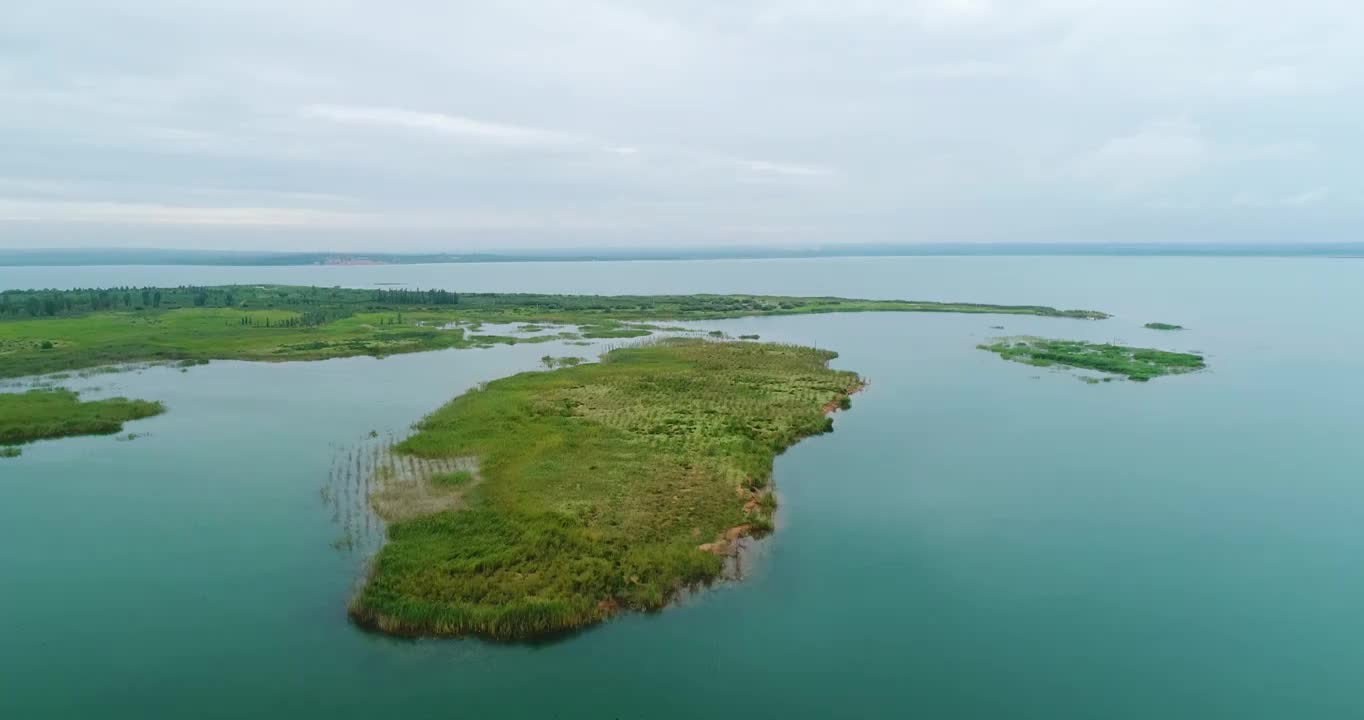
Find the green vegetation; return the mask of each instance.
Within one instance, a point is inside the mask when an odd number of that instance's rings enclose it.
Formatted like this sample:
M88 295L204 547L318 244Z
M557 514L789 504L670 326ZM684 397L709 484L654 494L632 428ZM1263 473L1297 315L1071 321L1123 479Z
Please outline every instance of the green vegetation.
M460 470L452 472L436 474L432 476L432 482L437 485L456 487L464 486L473 482L475 478L474 474L470 471L466 470Z
M43 439L82 435L106 435L121 432L124 422L154 416L165 412L162 403L122 398L82 402L74 391L55 389L38 389L20 393L0 393L0 445L16 445Z
M561 367L570 367L578 365L584 362L584 358L571 356L561 357L554 357L548 355L541 357L541 363L548 369L553 369Z
M1144 327L1150 329L1168 331L1181 330L1185 329L1181 325L1158 322L1145 323Z
M16 458L22 456L22 448L15 446L0 446L0 459L7 458Z
M1056 365L1093 370L1123 376L1135 381L1146 381L1159 376L1191 372L1205 368L1204 358L1200 355L1114 345L1027 337L1002 339L990 344L977 347L999 354L1005 359L1040 367L1047 367Z
M508 377L464 394L426 418L396 450L421 459L476 458L481 482L464 493L465 509L432 513L392 523L366 584L351 605L356 621L391 633L415 635L479 635L508 639L547 636L600 621L619 609L661 609L679 589L716 579L739 536L770 531L775 500L768 489L774 456L803 437L829 431L833 422L824 413L861 385L855 374L827 368L833 353L802 347L689 339L670 339L607 353L599 363Z
M739 295L640 296L588 296L517 294L464 294L438 290L424 291L240 285L215 287L123 288L60 291L0 291L0 377L17 377L127 363L230 359L268 361L311 360L362 355L376 356L499 343L552 341L559 336L511 337L466 335L484 323L580 325L586 339L645 337L655 330L649 320L701 320L749 316L868 311L994 313L1099 319L1104 313L1044 307Z

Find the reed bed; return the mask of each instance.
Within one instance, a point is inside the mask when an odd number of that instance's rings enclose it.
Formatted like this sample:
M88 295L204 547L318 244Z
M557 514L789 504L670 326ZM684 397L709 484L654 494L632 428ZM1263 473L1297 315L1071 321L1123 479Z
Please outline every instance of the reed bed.
M327 477L318 492L340 533L332 545L339 550L371 554L382 544L385 523L461 508L463 492L478 484L480 477L476 460L469 458L420 458L395 452L397 441L392 433L382 436L376 432L362 441L336 449Z

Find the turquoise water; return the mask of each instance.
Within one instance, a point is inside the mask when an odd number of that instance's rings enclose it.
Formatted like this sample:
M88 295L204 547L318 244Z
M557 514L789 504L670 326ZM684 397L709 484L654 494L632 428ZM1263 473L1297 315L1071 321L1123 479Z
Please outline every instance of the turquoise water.
M1045 304L1102 309L1118 315L1106 322L983 316L879 314L749 319L709 323L705 326L830 347L872 382L831 434L803 442L777 459L781 528L757 553L743 582L723 586L654 616L627 616L563 642L544 646L492 645L476 641L401 641L362 632L347 624L343 608L365 557L332 547L341 530L321 492L336 461L373 431L399 433L423 414L474 383L535 366L539 356L583 351L539 345L303 364L214 363L185 372L162 368L82 380L98 391L164 400L171 412L130 426L139 439L81 438L36 444L0 466L0 718L331 717L690 718L717 712L750 717L1099 718L1335 718L1364 716L1357 671L1364 666L1364 442L1364 336L1355 315L1364 304L1364 263L1321 259L1079 258L871 258L867 259L331 268L0 268L0 287L163 283L286 282L367 287L378 281L467 290L622 292L744 291ZM1120 341L1207 352L1211 371L1142 384L1084 385L1070 375L1003 362L973 345L1001 332ZM1181 334L1143 330L1153 319L1187 325Z

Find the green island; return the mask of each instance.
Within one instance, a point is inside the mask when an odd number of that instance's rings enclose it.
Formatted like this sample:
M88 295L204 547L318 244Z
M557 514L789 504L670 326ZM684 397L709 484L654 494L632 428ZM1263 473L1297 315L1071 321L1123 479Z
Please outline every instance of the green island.
M1159 322L1149 322L1143 326L1148 329L1167 331L1183 330L1185 328L1181 325Z
M21 393L0 393L0 445L13 448L0 453L4 457L16 457L21 453L14 446L39 440L80 435L112 435L122 431L124 422L159 415L166 410L160 402L115 398L92 401L81 401L75 392L62 389L36 389Z
M429 463L473 462L478 470L443 478L434 484L467 489L449 509L397 518L388 525L387 538L349 612L363 626L401 635L475 635L506 640L543 638L599 622L622 610L657 611L681 590L717 579L742 536L771 532L775 500L770 487L773 457L802 438L832 430L831 410L848 406L848 396L862 386L857 374L828 368L833 352L796 346L670 337L608 352L599 362L507 377L462 395L424 419L394 451Z
M660 320L689 321L756 316L869 311L987 313L1090 319L1107 318L1105 313L1087 310L1059 310L1051 307L746 295L620 296L455 293L443 290L354 289L264 285L0 291L0 377L19 377L138 362L237 360L270 361L311 360L365 355L380 357L399 353L544 341L644 337L662 328L647 323ZM575 326L556 333L533 336L478 334L483 323Z
M996 353L1005 359L1040 367L1062 366L1098 371L1142 382L1161 376L1192 372L1207 367L1201 355L1108 344L1098 344L1079 341L1049 339L1033 337L1002 338L990 344L978 345L980 349Z

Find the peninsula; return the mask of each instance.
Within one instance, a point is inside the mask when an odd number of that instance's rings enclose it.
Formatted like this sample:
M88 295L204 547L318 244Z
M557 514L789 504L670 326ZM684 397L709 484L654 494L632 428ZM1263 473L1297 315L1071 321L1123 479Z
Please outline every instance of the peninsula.
M381 356L431 350L562 339L642 337L658 330L650 321L692 321L753 316L875 311L985 313L1103 320L1107 314L1088 310L1061 310L1043 306L745 295L678 295L614 296L456 293L443 290L355 289L260 285L237 286L0 291L0 377L17 377L137 362L200 361L227 359L263 361L314 360L362 355ZM560 332L533 336L480 334L483 323L527 323L561 326Z

